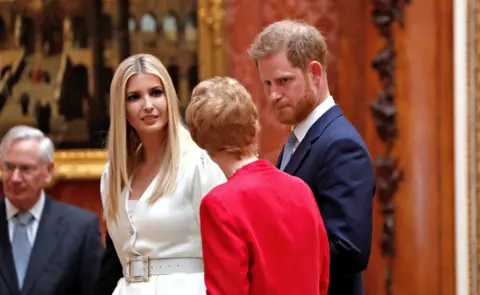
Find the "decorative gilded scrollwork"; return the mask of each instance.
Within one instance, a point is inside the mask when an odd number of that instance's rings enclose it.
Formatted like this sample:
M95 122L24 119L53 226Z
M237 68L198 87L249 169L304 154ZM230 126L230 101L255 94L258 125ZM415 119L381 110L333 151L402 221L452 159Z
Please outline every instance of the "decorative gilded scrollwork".
M207 26L213 33L215 37L213 41L215 46L221 46L223 43L223 29L226 16L226 12L224 6L223 0L209 0L206 7L200 7L198 14L200 21L204 22Z
M222 0L210 0L210 5L211 5L208 13L206 13L204 9L201 11L199 13L202 19L210 26L213 31L217 31L220 30L225 17L225 11L223 7L223 3Z
M381 84L381 88L371 106L371 112L375 122L377 133L385 147L385 153L377 157L374 163L376 168L378 197L381 205L381 212L384 219L381 237L381 248L382 254L387 260L387 265L385 282L387 295L393 294L392 282L393 262L395 254L395 196L403 177L403 171L398 168L398 160L393 157L393 147L398 136L397 109L395 104L396 96L395 69L396 61L395 40L393 34L393 26L396 21L402 28L404 24L404 8L406 4L410 4L411 0L372 0L372 22L385 40L385 45L376 56L372 62L372 67L377 71Z
M98 179L103 171L106 161L106 151L102 150L75 150L73 151L59 151L55 153L55 160L56 164L55 175L55 180L72 179Z
M201 80L209 78L213 76L226 74L225 26L227 14L225 7L225 1L221 0L198 0L199 37L202 43L199 47L200 61L200 78Z

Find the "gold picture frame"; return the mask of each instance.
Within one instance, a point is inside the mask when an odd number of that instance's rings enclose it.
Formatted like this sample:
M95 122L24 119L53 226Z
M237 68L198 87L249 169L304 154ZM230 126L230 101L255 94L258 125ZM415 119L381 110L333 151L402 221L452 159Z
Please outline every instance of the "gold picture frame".
M91 150L70 150L66 151L60 150L55 153L55 161L56 165L55 174L55 180L76 179L99 179L104 168L107 158L105 150Z
M226 53L224 44L226 12L223 0L199 0L197 12L198 16L198 20L199 75L199 79L205 79L217 75L226 75ZM55 180L70 179L99 179L107 159L106 150L79 150L61 150L55 153L56 170L55 175Z

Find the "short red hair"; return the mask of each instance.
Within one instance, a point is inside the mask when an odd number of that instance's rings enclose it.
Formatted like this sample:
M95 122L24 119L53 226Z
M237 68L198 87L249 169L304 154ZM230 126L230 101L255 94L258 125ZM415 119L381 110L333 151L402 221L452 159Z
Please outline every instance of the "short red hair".
M186 110L186 122L193 140L203 149L212 155L221 152L233 154L239 157L255 155L257 148L256 144L257 138L257 134L259 130L258 113L250 94L246 88L235 79L228 77L214 77L198 84L193 91L191 101Z

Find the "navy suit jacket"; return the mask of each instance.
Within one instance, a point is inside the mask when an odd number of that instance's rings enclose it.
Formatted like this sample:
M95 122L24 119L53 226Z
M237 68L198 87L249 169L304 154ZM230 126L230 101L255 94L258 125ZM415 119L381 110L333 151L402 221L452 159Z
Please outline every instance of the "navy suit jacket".
M337 104L318 119L310 129L292 156L284 171L290 174L301 178L309 185L313 192L324 221L329 239L331 258L329 295L364 295L362 272L367 266L371 250L372 234L372 211L375 188L374 169L366 145L354 127L344 116ZM280 167L283 151L276 166Z
M106 247L103 255L99 275L95 287L95 292L92 294L99 295L111 295L114 291L119 279L123 278L123 273L122 266L117 254L112 240L107 231L106 240Z
M99 270L103 248L99 226L99 220L96 214L73 206L58 202L46 196L45 204L34 243L23 288L20 292L18 285L9 235L5 204L5 198L0 198L0 295L93 295L95 281Z

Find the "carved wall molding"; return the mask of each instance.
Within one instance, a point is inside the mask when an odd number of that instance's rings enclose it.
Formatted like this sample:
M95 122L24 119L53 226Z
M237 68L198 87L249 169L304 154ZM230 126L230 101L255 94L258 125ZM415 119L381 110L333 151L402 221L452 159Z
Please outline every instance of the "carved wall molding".
M198 28L199 40L202 42L199 47L200 63L200 70L199 74L201 80L216 76L223 76L227 74L225 38L226 21L227 12L226 12L224 0L198 0Z
M371 104L371 113L374 119L377 133L385 148L384 153L376 157L374 164L376 169L377 189L383 220L381 239L381 251L386 260L385 286L387 295L393 294L393 260L395 256L395 196L403 179L403 171L398 168L398 160L393 155L393 150L398 134L396 99L396 83L395 78L396 58L395 40L393 30L395 22L403 28L404 22L404 9L406 5L411 3L411 0L372 0L372 8L371 15L373 24L385 41L384 47L377 54L371 64L378 74L381 86L376 98Z
M480 142L480 9L480 0L469 0L467 3L467 24L473 24L467 26L467 62L468 66L467 71L468 127L468 202L469 262L468 268L469 278L469 295L478 295L480 290L480 225L480 173Z

